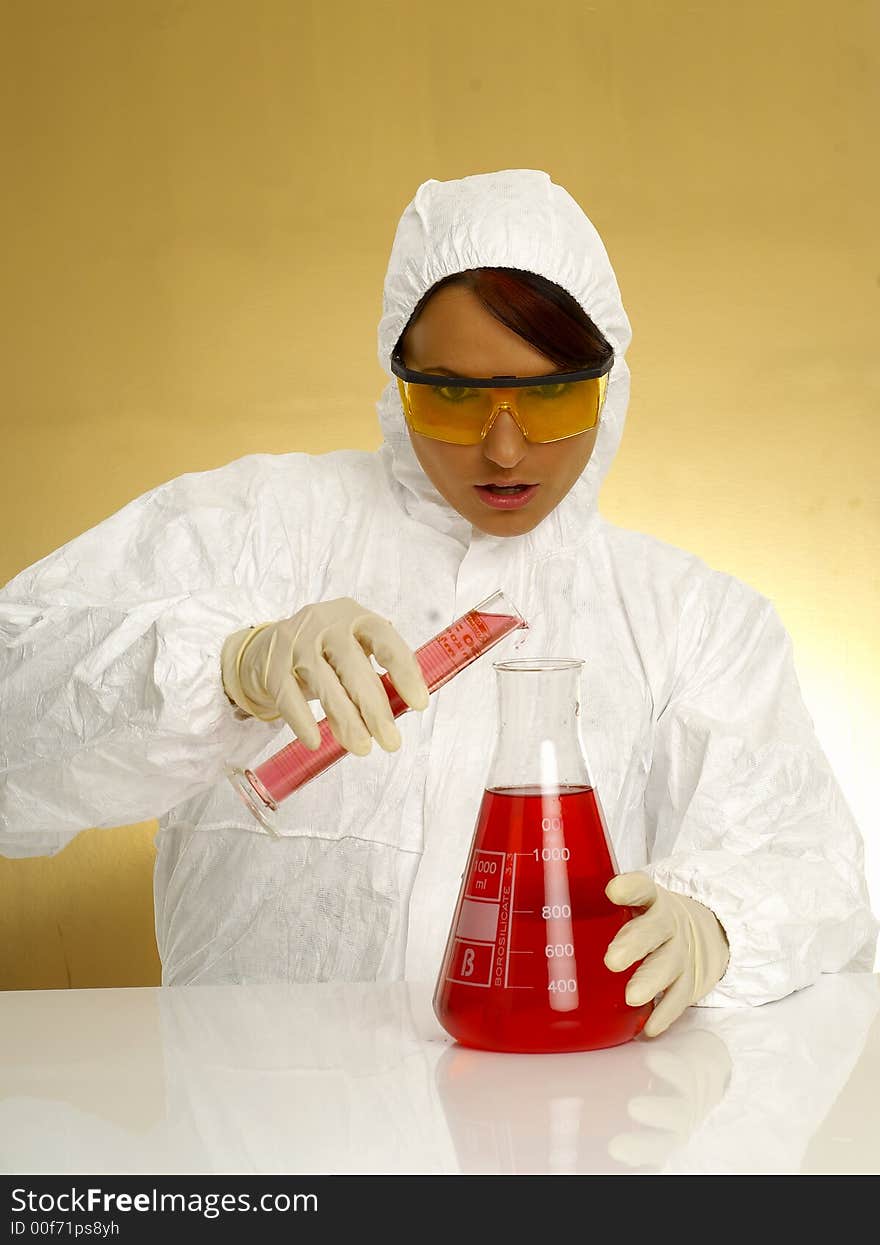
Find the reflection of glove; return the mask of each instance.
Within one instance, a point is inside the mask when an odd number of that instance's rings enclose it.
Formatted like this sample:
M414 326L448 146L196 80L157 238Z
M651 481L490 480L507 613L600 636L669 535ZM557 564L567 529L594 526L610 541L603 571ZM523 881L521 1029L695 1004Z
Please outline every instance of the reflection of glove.
M605 958L606 967L618 973L640 959L644 960L627 984L625 996L629 1006L640 1006L664 991L663 996L646 1022L643 1032L652 1038L662 1032L693 1003L708 993L720 979L727 967L729 952L726 936L714 913L699 902L656 885L643 871L616 875L606 886L606 895L616 904L648 909L624 925L609 945Z
M663 1089L632 1097L628 1104L628 1114L639 1127L635 1131L615 1135L607 1145L611 1157L630 1166L660 1166L687 1142L723 1097L729 1084L732 1064L726 1044L714 1033L700 1028L670 1034L664 1043L647 1048L647 1067L663 1084Z
M401 741L384 687L369 658L371 652L386 671L403 700L413 709L426 709L430 695L414 654L389 621L367 609L349 597L305 606L293 617L236 632L225 640L221 660L223 684L229 698L248 714L268 722L281 717L312 751L320 747L320 736L307 700L320 700L332 732L339 743L349 751L362 756L370 752L373 736L386 751L396 751Z

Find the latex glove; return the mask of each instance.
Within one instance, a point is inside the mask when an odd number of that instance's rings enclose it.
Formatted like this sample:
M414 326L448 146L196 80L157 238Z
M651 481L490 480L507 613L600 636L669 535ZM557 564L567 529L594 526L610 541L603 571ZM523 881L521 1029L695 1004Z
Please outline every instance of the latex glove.
M361 756L370 753L374 737L386 751L396 751L401 743L387 695L368 655L372 653L410 708L421 710L428 706L429 692L414 654L390 622L348 597L306 606L291 618L238 631L226 638L221 655L222 680L228 697L245 712L266 722L282 718L312 751L320 746L320 733L307 701L320 700L334 738L347 750Z
M727 967L729 952L726 936L714 913L699 902L656 885L644 871L616 875L606 886L606 895L615 904L647 909L622 927L609 945L604 961L609 970L619 972L643 960L627 984L625 996L629 1006L640 1006L664 992L645 1024L643 1032L650 1037L660 1034L692 1004L707 994L720 979Z

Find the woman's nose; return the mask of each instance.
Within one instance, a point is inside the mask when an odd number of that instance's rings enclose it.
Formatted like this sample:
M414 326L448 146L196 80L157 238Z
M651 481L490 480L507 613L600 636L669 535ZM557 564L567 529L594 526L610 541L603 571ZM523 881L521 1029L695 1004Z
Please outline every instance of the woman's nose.
M525 455L528 443L515 419L509 410L502 409L495 417L482 443L483 454L486 458L507 469L515 467Z

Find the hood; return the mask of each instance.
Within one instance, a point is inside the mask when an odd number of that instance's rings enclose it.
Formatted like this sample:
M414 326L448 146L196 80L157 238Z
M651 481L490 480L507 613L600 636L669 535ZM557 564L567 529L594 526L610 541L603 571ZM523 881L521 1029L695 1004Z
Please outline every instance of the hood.
M383 438L380 454L400 502L410 516L458 539L464 545L521 542L526 548L542 552L583 542L596 520L598 491L620 443L629 395L629 372L624 359L632 334L611 264L599 235L577 202L542 170L512 169L444 181L431 179L421 184L398 222L384 282L383 311L378 330L378 361L390 379L377 404ZM508 266L533 272L552 280L574 297L609 341L615 352L600 428L591 460L568 494L549 515L529 533L508 537L487 535L471 525L437 491L421 467L411 445L397 385L390 366L391 353L418 302L429 288L451 274L483 266Z

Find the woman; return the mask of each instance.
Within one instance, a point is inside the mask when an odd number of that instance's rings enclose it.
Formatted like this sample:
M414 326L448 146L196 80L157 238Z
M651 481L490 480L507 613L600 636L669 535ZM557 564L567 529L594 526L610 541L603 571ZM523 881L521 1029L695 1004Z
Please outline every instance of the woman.
M420 186L398 224L385 281L378 358L390 379L378 403L384 442L377 453L257 455L161 485L13 579L0 598L5 631L6 776L1 847L8 856L52 852L83 828L159 819L155 881L156 930L165 983L433 979L439 966L480 799L495 722L492 663L478 661L429 700L411 650L500 587L529 621L516 655L583 657L584 744L621 870L609 896L647 907L612 943L607 963L618 971L652 950L627 989L629 1003L667 989L645 1032L658 1033L690 1004L760 1004L812 983L821 973L872 966L877 925L868 906L861 838L816 739L798 687L788 637L768 599L687 553L608 523L597 513L597 493L620 441L629 391L629 325L604 246L578 204L542 171L509 170ZM545 434L504 389L477 433L432 423L419 396L429 377L542 377L588 371L580 419ZM282 840L263 838L223 776L226 763L257 764L286 742L285 721L309 744L317 740L310 699L344 745L357 754L303 788L281 806ZM393 722L367 651L387 670L414 711ZM492 486L530 485L515 506Z

